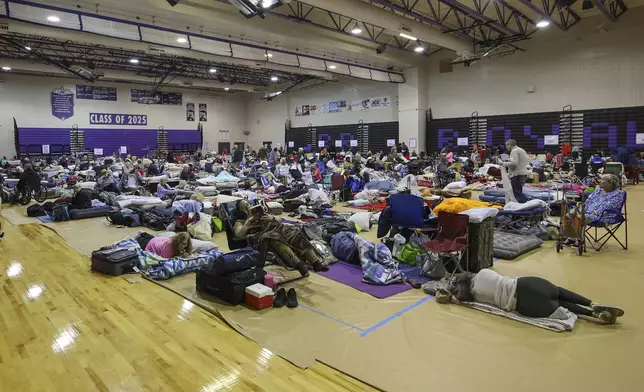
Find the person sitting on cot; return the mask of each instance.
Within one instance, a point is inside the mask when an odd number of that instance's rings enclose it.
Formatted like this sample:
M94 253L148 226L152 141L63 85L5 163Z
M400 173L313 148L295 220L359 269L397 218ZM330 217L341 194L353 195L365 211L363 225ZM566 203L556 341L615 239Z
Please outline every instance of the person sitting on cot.
M237 238L247 237L249 245L259 249L266 245L278 258L287 267L295 269L304 277L309 276L309 269L316 271L327 271L328 267L323 262L322 258L297 226L283 224L270 214L266 214L260 206L254 206L252 209L244 199L237 203L237 208L234 219L234 233Z
M177 193L177 190L173 189L168 183L168 181L167 177L162 177L160 180L159 184L157 185L157 189L156 196L159 198L163 199L167 197L171 197Z
M561 306L573 313L593 318L599 320L605 324L614 324L617 318L624 315L624 311L617 307L600 304L539 277L521 277L517 278L505 277L490 269L483 269L472 278L465 276L460 276L457 282L450 291L442 289L437 292L437 302L442 303L448 303L452 297L461 302L476 302L489 304L509 312L516 312L524 316L534 318L553 318L564 319L568 317L557 311Z
M175 257L188 257L192 252L192 242L190 236L187 232L182 232L170 237L153 237L149 235L141 235L136 239L143 250L156 254L166 259L169 259Z

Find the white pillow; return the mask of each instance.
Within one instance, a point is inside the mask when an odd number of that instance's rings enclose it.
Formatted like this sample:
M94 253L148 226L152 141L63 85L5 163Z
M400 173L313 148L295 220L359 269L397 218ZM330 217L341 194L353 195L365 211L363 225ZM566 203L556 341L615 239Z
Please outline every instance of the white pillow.
M357 226L360 231L370 231L370 220L372 213L370 212L360 212L352 215L347 221L352 222Z
M455 182L450 183L444 188L447 189L461 189L465 187L466 185L466 183L461 181L457 181Z

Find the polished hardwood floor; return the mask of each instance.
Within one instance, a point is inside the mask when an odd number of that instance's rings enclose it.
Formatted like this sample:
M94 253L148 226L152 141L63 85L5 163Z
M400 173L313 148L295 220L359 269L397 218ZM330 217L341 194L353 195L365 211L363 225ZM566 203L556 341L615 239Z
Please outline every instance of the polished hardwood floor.
M300 369L239 334L216 317L162 287L146 280L106 276L90 272L89 259L68 246L63 239L47 227L37 224L15 226L2 219L2 225L7 235L0 242L0 391L24 392L33 391L195 391L209 392L229 390L240 391L364 391L372 388L322 364L318 364L307 370Z

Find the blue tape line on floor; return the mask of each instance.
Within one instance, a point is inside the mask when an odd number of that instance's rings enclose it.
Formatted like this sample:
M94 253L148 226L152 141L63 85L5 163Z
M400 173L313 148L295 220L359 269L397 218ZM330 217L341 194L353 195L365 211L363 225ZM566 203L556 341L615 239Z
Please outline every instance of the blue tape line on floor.
M315 313L331 320L339 323L357 330L361 332L365 331L364 330L358 327L351 324L345 322L341 320L328 315L308 307L300 304L299 306L305 309Z
M405 313L415 308L433 298L433 296L428 296L411 305L398 312L391 316L381 321L373 326L362 332L360 336L362 337L366 336L377 329L385 325L391 321L401 316Z
M494 258L493 260L493 264L494 263L500 260L500 258Z

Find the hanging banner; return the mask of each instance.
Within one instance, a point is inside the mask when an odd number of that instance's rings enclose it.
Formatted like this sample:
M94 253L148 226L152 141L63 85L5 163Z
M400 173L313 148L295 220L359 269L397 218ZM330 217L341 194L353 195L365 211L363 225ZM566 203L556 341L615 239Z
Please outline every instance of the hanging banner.
M350 142L350 146L353 147L357 147L358 145L358 140L351 140Z
M199 121L203 122L207 122L208 117L207 108L207 104L204 104L200 103L199 106Z
M320 140L319 142L318 140L318 147L325 147L325 142L324 140Z
M296 106L295 111L295 116L302 116L302 106Z
M417 148L417 139L413 138L410 138L409 141L409 148Z
M386 96L382 96L384 97L378 97L370 98L370 105L371 109L379 109L390 108L391 106L391 102L390 97Z
M186 121L191 121L191 122L195 121L195 104L190 102L189 101L186 105Z
M335 143L335 147L342 147L342 140L336 140Z
M341 101L333 101L328 103L329 107L328 113L339 113L344 111L347 107L347 103L346 99Z
M51 90L51 107L53 116L62 120L65 120L72 117L74 114L74 96L73 92L69 89L62 87Z
M311 105L309 106L310 114L313 115L314 115L318 113L318 106L316 105Z
M94 86L76 85L76 98L79 99L92 100L113 101L117 101L117 88L107 87Z
M302 105L301 114L302 116L306 116L310 115L310 106L308 105Z
M94 148L94 155L97 156L102 156L103 154L103 149L101 148Z
M544 145L558 145L559 143L559 135L545 135L544 138Z
M394 139L387 139L387 146L390 147L395 146L396 142L396 140Z
M45 154L49 154L50 152L50 145L42 145L42 153Z
M365 99L361 100L356 100L352 101L351 108L352 111L366 111L370 110L371 106L371 100L369 99Z
M127 146L121 146L120 149L120 154L127 154Z
M124 125L145 126L148 124L147 119L147 115L133 114L125 114L103 113L90 113L89 123L93 125L113 125L117 126Z
M288 143L288 147L293 148L295 145L296 144L292 141L289 141Z
M636 133L636 144L644 144L644 133Z

